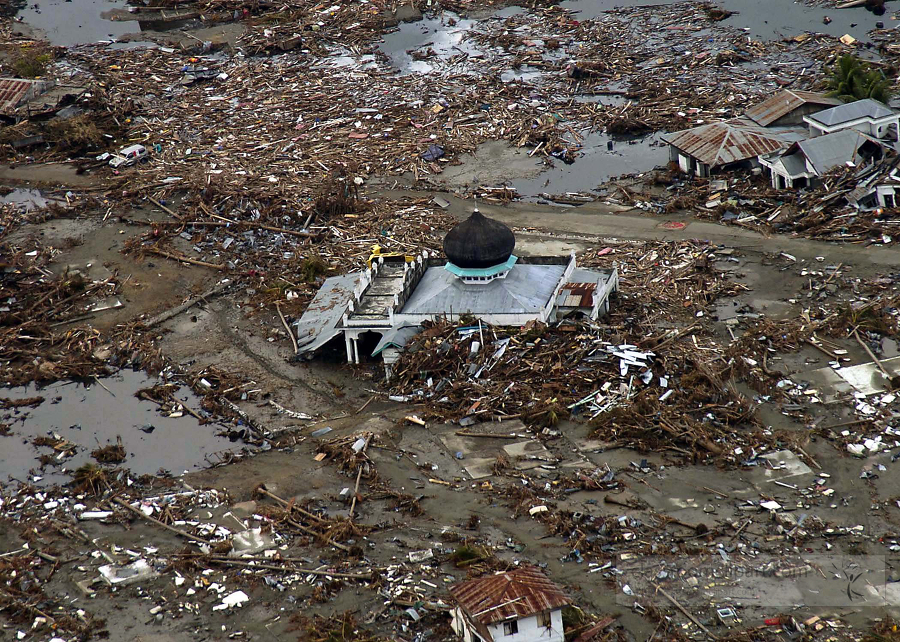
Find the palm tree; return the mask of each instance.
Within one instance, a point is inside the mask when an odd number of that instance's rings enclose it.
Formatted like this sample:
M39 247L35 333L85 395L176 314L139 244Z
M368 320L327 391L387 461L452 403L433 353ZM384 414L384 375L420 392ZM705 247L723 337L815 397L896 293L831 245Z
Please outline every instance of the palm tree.
M886 103L891 99L891 83L881 70L872 68L853 55L844 55L839 58L832 71L832 75L828 82L829 95L836 97L845 102L850 102L867 98L871 98Z
M859 91L855 94L862 98L871 98L887 104L891 97L891 84L882 71L875 69L870 69L859 79Z

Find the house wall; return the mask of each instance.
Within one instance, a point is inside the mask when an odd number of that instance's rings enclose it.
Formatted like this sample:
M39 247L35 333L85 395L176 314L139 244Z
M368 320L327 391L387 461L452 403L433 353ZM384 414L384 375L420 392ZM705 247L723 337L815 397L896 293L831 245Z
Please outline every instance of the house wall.
M878 207L895 207L900 206L900 195L897 194L894 186L879 186L876 189Z
M805 103L791 112L774 121L768 125L769 127L778 126L804 125L803 117L815 114L832 106L825 106L809 103Z
M900 115L875 121L868 118L859 119L831 127L824 127L810 122L809 126L811 137L815 137L850 129L881 139L896 139L898 134L898 123L900 123Z
M551 624L550 628L538 626L538 617L534 616L518 619L518 633L511 635L504 635L503 622L487 627L495 642L564 642L564 635L561 609L551 611Z

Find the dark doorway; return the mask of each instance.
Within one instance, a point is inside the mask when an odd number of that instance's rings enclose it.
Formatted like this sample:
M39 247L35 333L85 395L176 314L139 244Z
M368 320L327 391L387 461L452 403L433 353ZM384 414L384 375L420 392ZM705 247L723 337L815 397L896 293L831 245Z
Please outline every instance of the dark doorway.
M372 353L375 349L383 336L381 333L373 331L366 331L357 337L357 342L358 354L360 363L368 362L373 360Z

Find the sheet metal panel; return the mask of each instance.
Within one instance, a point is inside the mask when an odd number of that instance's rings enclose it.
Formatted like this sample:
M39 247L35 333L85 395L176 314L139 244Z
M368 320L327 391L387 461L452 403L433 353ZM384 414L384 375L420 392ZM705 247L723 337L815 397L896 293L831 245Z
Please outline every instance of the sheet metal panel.
M556 609L571 603L562 590L537 568L532 566L525 566L518 569L459 583L450 588L450 592L459 604L463 608L476 620L487 625L513 618L527 617L544 611Z
M787 147L789 143L781 134L765 129L746 119L733 119L728 121L721 121L686 130L665 135L661 138L670 144L701 162L712 167L720 166L754 158L760 155L770 153Z
M806 104L829 106L836 106L842 104L837 98L832 98L820 93L794 90L783 90L749 109L745 115L761 126L767 126Z

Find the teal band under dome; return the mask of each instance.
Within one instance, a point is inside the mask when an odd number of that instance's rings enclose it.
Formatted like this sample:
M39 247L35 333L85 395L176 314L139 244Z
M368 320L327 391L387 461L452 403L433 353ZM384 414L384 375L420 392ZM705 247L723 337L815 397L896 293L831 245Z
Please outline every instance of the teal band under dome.
M517 261L516 255L510 255L508 259L503 263L485 268L462 268L455 265L450 261L445 264L445 269L457 276L462 278L485 277L493 276L511 269Z

